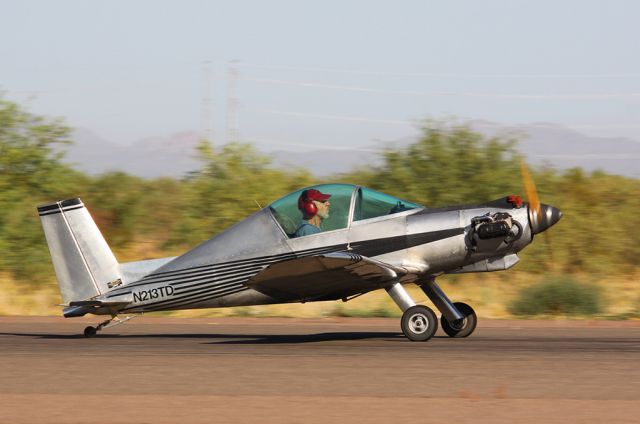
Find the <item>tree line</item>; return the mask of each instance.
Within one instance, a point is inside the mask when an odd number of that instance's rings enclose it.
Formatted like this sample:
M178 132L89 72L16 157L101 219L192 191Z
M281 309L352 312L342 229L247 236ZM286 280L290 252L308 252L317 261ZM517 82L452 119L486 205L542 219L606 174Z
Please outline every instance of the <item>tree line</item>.
M320 181L303 169L274 169L268 158L247 144L233 143L214 150L206 140L201 141L197 154L201 164L199 169L181 178L144 179L124 172L114 172L93 176L78 171L63 162L64 147L72 142L69 129L61 120L47 119L30 113L13 102L0 98L0 273L36 285L53 277L53 271L36 208L38 204L81 196L120 262L152 257L176 255L216 234L290 191L319 182L347 182L364 185L429 207L480 202L523 192L516 140L484 137L465 126L442 123L424 123L419 140L409 147L385 151L376 167L364 165L358 169ZM546 166L532 169L541 200L562 209L564 217L551 231L523 252L519 269L531 273L548 271L598 274L635 272L640 254L640 180L598 172L588 173L580 169L560 171Z

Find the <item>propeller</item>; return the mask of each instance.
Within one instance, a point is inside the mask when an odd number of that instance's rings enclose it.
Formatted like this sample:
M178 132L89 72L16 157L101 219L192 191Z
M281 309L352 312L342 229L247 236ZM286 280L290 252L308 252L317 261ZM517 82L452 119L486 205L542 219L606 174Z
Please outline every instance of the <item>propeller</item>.
M521 158L520 163L521 173L523 181L525 191L531 213L536 218L531 220L537 222L538 222L540 217L541 211L541 206L535 184L532 178L524 159Z
M524 187L527 199L529 203L529 218L533 234L541 233L559 221L562 216L562 212L558 209L552 206L541 204L538 195L536 188L528 168L525 163L524 159L521 159L520 164Z

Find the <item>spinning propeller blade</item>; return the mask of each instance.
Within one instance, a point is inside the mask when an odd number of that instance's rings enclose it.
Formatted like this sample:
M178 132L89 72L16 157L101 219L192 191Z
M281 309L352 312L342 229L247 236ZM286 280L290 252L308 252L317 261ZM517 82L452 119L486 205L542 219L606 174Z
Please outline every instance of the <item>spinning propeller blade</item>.
M538 218L541 212L541 207L537 191L533 180L525 163L524 159L521 159L520 164L522 177L527 199L529 202L530 208Z
M529 203L529 218L533 234L541 233L559 221L562 216L562 212L558 209L552 206L541 204L538 195L534 182L525 163L524 159L521 159L520 165L522 177L527 199Z

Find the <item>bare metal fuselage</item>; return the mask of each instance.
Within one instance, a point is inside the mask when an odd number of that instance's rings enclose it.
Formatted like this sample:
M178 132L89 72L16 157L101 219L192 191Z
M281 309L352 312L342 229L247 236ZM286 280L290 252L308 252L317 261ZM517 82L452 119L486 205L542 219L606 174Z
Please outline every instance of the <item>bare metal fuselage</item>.
M405 271L399 278L401 283L409 283L425 277L449 273L495 271L507 269L519 261L516 254L532 241L532 234L527 206L516 208L506 203L500 205L496 201L483 205L442 209L421 209L359 221L350 220L346 228L317 234L311 237L289 238L278 224L269 208L265 208L183 255L167 259L163 265L139 279L134 276L145 274L144 263L132 264L125 275L133 276L121 286L98 297L97 301L128 303L120 312L145 312L152 311L239 306L338 299L381 288L377 286L350 286L330 289L314 296L283 297L265 293L250 287L252 278L273 263L332 252L348 252L371 258ZM503 238L489 239L471 248L470 237L473 230L472 219L501 212L507 213L521 227L517 239L507 243ZM113 312L109 307L102 307L91 311L95 314L108 314Z

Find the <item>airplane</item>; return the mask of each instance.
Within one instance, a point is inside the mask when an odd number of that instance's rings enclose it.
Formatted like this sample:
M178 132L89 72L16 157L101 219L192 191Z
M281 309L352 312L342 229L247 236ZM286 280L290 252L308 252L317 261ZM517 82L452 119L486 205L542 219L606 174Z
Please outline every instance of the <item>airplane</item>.
M288 194L180 256L125 263L118 262L82 201L77 198L41 205L38 209L64 304L63 317L78 317L90 314L111 316L105 322L84 328L84 336L93 337L99 331L124 322L144 312L340 300L346 301L378 289L384 289L403 312L400 324L403 333L410 341L428 341L438 330L438 320L432 308L416 304L403 285L416 283L441 313L440 324L449 337L468 337L477 326L477 315L471 306L461 302L452 302L437 284L436 278L443 275L507 270L519 262L518 252L532 242L534 236L546 230L560 220L562 213L559 209L539 202L533 183L523 165L528 203L521 196L511 195L481 204L429 208L354 184L322 184L304 188ZM309 231L300 231L310 223L320 223Z

